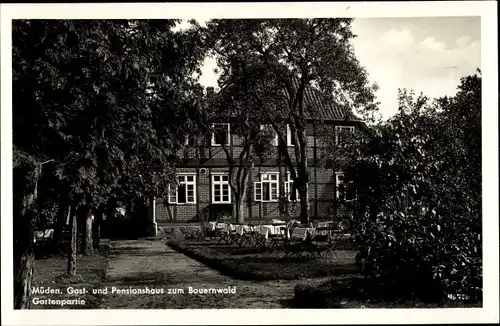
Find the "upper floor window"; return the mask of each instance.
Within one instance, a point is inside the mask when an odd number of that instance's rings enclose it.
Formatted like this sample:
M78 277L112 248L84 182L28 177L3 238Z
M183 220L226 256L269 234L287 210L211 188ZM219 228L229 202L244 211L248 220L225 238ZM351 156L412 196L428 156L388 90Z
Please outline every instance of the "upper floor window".
M213 129L211 143L212 146L219 146L226 145L226 146L230 144L230 124L228 123L215 123L212 125Z
M354 132L354 126L335 126L335 135L336 143L340 143L346 141Z
M293 202L300 201L300 197L299 196L298 191L295 186L292 178L290 173L287 173L286 178L284 185L285 194L287 195L288 200Z
M264 202L277 202L279 194L279 183L278 185L279 179L279 173L262 173L261 176L260 181L254 183L254 200Z
M177 180L177 185L173 186L169 186L169 195L168 202L172 204L196 204L196 174L178 174L176 178Z
M275 131L272 125L270 124L266 124L264 125L260 125L260 129L270 134L271 138L271 143L273 146L277 146L278 144L278 136Z
M229 175L226 173L219 174L212 174L212 203L217 203L221 204L224 203L231 203L231 189L229 183Z

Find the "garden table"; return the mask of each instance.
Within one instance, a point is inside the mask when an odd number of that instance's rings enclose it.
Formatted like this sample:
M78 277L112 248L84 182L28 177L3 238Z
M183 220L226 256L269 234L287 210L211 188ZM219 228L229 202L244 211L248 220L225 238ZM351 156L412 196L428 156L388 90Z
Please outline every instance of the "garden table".
M254 226L254 231L250 233L252 235L253 239L253 243L254 247L259 248L265 247L266 245L266 241L267 241L270 229L264 225Z
M303 227L295 227L293 230L291 237L300 239L305 240L309 237L311 237L315 232L315 228Z
M47 229L42 231L40 230L34 231L33 236L33 242L36 247L43 251L45 251L51 244L53 239L54 233L54 229Z
M228 232L228 228L226 224L227 223L217 223L216 222L214 232L215 230L216 242L218 244L222 244L227 243Z
M273 232L268 235L269 240L270 238L269 248L273 249L275 248L279 248L283 249L286 241L290 238L289 228L285 226L275 226Z
M44 242L50 240L52 240L54 233L54 229L45 229L47 230L40 231L38 230L33 232L33 242L36 243L37 241L40 242Z
M211 231L215 231L217 223L218 222L212 221L210 222L208 222L208 230Z
M243 225L239 224L241 225L236 225L235 228L236 233L242 235L246 232L249 232L253 230L253 228L251 226L247 225Z
M240 235L238 243L240 247L247 245L252 247L255 246L255 237L257 234L256 228L255 226L245 225L237 225L236 228L236 233Z
M301 255L306 252L310 257L314 256L317 247L311 240L314 236L316 229L309 227L295 227L292 232L290 239L285 241L284 245L285 253L285 258L290 257L296 255L298 259L303 256Z
M335 227L335 223L331 221L321 221L320 223L319 221L317 227L320 228L329 228L334 229Z

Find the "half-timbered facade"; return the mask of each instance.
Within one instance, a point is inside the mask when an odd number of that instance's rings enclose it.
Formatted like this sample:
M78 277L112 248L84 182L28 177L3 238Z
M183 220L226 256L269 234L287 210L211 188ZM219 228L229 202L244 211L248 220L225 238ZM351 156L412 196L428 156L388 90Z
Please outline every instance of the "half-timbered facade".
M203 221L218 220L231 217L234 202L229 181L229 171L227 157L222 145L230 149L234 158L241 154L241 139L232 133L230 121L215 122L210 134L203 137L186 136L185 147L177 153L180 160L177 170L177 184L171 184L168 198L156 199L153 206L154 219L158 225L174 222ZM310 210L312 219L328 218L334 198L338 197L342 174L341 166L329 164L324 158L325 150L325 137L338 137L365 127L362 121L354 116L350 110L329 103L319 91L310 88L306 90L305 98L306 106L314 108L308 112L306 133L308 145L307 151L310 180L308 185ZM246 195L244 201L244 214L245 222L253 222L274 219L287 219L298 218L299 210L298 197L288 170L280 158L277 137L271 140L273 148L272 154L264 161L255 162L248 175ZM289 130L286 131L287 148L292 158L294 157L294 143ZM263 129L269 126L263 125Z

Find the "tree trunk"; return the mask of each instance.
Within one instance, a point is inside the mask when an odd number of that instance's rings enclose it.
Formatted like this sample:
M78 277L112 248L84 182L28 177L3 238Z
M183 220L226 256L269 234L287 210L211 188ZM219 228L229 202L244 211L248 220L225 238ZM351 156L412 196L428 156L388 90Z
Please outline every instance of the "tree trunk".
M237 223L239 224L243 224L244 222L244 209L243 205L244 201L243 195L240 195L235 204L236 210Z
M306 183L299 188L300 206L300 216L301 224L309 224L310 220L309 209L309 201L308 184Z
M14 309L29 309L31 302L31 295L30 291L35 261L33 246L33 231L31 225L32 219L33 217L32 212L27 212L24 216L16 218L14 228L14 237L15 241L14 246Z
M37 183L41 173L41 166L36 166L32 169L27 171L22 168L18 170L14 169L14 211L15 213L13 226L14 248L14 309L29 309L31 304L31 284L33 275L35 259L33 247L33 228L32 224L35 211L35 206L37 195Z
M14 309L29 309L31 304L31 292L30 292L35 260L33 245L33 233L31 227L24 225L18 225L17 228L22 228L22 232L16 232L17 239L14 250L15 257L14 264L14 269L15 273L14 278ZM30 218L26 218L24 224L26 224Z
M77 244L77 228L78 230L77 223L77 217L76 212L75 212L72 217L71 226L71 235L70 244L68 252L68 260L67 271L68 275L74 276L76 273L76 266Z
M82 246L83 250L82 252L84 256L94 255L93 244L92 228L93 224L92 215L92 211L90 207L86 207L84 211L84 215L83 216L85 224L84 225L84 233Z
M100 240L100 234L101 224L103 217L103 210L101 206L97 211L95 215L95 220L94 220L92 233L93 239L93 247L95 248L99 248Z

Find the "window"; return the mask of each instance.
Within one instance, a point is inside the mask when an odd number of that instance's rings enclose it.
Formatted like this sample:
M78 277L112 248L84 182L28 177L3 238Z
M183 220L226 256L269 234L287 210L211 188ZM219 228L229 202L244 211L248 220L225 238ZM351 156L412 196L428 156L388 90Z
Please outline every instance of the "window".
M292 133L291 129L289 125L287 125L287 146L295 146L295 139L293 134Z
M211 144L212 146L216 146L229 145L230 135L230 127L229 123L215 123L211 126L213 126L213 130L214 130L212 134Z
M270 124L266 124L264 125L260 125L260 129L265 131L271 134L272 135L272 139L271 142L273 146L277 146L278 144L278 136L275 131L272 125Z
M284 185L285 194L287 195L288 200L293 202L300 201L299 193L294 184L294 182L292 178L290 173L287 173L286 178Z
M229 178L228 174L213 174L212 177L212 203L231 203L231 190L229 184Z
M337 143L343 142L345 141L347 137L345 136L351 136L354 131L354 126L335 126L335 130L336 140Z
M261 175L260 182L254 182L254 200L264 202L278 202L279 188L278 179L279 173L263 173Z
M196 140L195 142L195 137L192 135L185 135L184 138L184 146L195 146Z
M352 181L350 181L346 183L344 180L344 176L342 172L336 172L336 198L341 198L345 200L346 201L351 201L356 199L356 197L354 185Z
M196 204L196 174L186 174L184 175L177 175L177 184L174 188L169 186L169 197L168 202L172 204Z
M336 189L336 197L337 199L340 198L341 189L341 185L343 181L343 173L339 172L337 172L335 173Z

